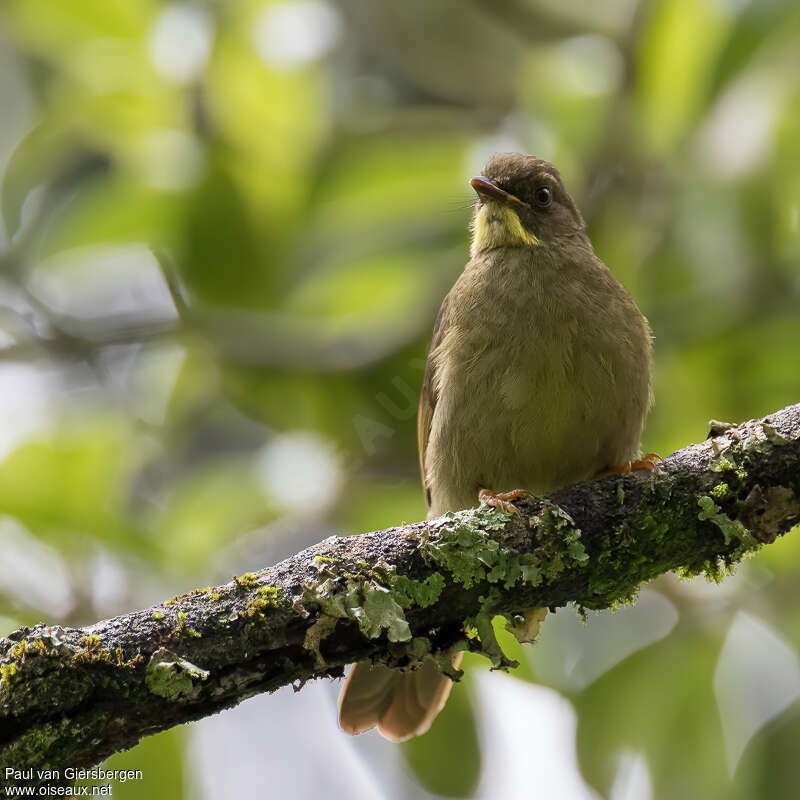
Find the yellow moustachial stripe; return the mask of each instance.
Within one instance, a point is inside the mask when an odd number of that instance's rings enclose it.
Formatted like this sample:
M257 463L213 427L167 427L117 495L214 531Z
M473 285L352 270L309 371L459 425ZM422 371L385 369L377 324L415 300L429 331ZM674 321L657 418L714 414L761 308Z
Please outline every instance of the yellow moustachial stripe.
M530 245L540 245L541 241L532 233L525 229L515 211L507 206L490 202L482 205L473 225L470 253L471 257L475 257L477 253L494 248Z

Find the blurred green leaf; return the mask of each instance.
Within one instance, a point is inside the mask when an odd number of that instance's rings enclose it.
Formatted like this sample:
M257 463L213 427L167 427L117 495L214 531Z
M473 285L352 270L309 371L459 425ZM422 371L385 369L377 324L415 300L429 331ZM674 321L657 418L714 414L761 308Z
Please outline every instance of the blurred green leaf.
M418 779L427 790L446 797L470 797L477 787L481 772L481 753L475 723L474 710L468 685L455 685L447 703L425 736L413 738L402 745L403 755Z
M85 147L76 132L41 124L33 128L17 146L8 163L2 178L2 214L9 236L13 236L19 229L23 205L30 192L36 187L47 184L48 180L56 176L62 180L77 179L82 171L87 177L107 166L99 153L93 153Z
M126 494L127 484L143 455L142 442L137 440L126 421L109 415L100 415L96 419L65 426L48 437L38 437L23 444L0 464L0 506L7 513L16 517L33 532L61 548L74 547L88 535L115 546L138 551L146 546L130 514Z
M68 48L82 41L102 37L134 37L144 35L151 11L156 5L150 0L138 0L131 2L124 0L7 0L1 10L16 38L39 53L50 55L62 53Z
M794 314L785 314L754 320L705 341L697 342L673 352L663 352L657 362L656 385L657 402L645 433L646 447L665 454L690 442L702 440L707 433L708 419L741 420L766 414L800 399L800 388L795 367L800 346L800 327Z
M269 68L259 56L254 39L256 16L264 7L262 3L241 2L227 5L223 24L218 30L205 85L208 103L214 114L214 125L224 137L214 142L224 154L231 174L245 195L248 208L263 235L263 245L273 248L292 231L306 235L303 205L308 195L313 163L327 121L321 96L322 76L316 69L277 70Z
M759 549L753 557L753 564L765 567L780 576L794 576L800 563L800 526L796 526L767 547ZM798 636L797 643L800 648L800 626L798 626Z
M573 698L578 714L578 754L584 776L597 790L607 794L613 782L622 753L639 753L646 758L656 797L666 800L691 797L734 798L748 796L728 779L719 718L711 682L722 640L711 632L678 628L673 634L655 645L643 649L610 670L587 689Z
M157 534L158 552L165 565L177 565L188 572L200 570L213 559L213 554L240 535L266 524L275 518L276 510L269 502L258 483L252 462L248 459L219 458L187 474L169 491L162 508L150 522Z
M387 132L380 136L349 137L339 142L339 148L322 168L313 196L314 224L318 234L331 237L370 236L370 232L386 232L414 224L426 230L446 227L456 220L461 231L463 221L452 219L454 210L473 201L463 171L466 142L463 136L456 134L403 135Z
M123 781L111 781L114 800L146 800L153 797L176 798L183 797L188 782L184 765L184 751L187 737L185 728L174 728L141 740L139 744L130 750L116 754L102 764L103 770L141 770L143 778ZM104 785L99 780L95 785Z
M266 306L274 296L269 290L274 277L269 252L260 253L257 246L253 220L240 188L221 164L212 162L204 179L186 198L181 247L177 259L181 273L190 291L201 301L245 306L254 305Z
M650 149L657 155L665 155L679 142L702 109L712 79L715 62L733 20L731 8L711 0L656 0L649 10L645 29L638 43L638 73L637 100L641 109L641 133Z
M343 264L339 269L329 269L312 275L294 290L286 302L288 310L312 317L339 319L360 313L383 319L385 313L408 314L420 293L420 281L422 270L416 269L414 263L395 254L385 256L354 263Z
M41 244L41 252L43 256L70 249L100 243L112 243L145 242L154 246L174 243L176 229L180 223L180 200L146 186L131 176L117 173L107 179L90 182L80 188L57 214Z
M345 499L338 509L335 524L337 529L344 533L360 533L380 529L390 524L396 524L424 519L426 512L422 488L418 479L410 479L391 481L370 476L352 475L352 485L345 493Z
M742 787L742 796L758 798L774 798L778 800L790 800L796 796L798 783L800 782L800 761L797 757L797 745L800 735L800 704L795 703L785 712L773 720L754 736L741 758L733 777L736 784Z
M710 96L714 97L746 68L762 47L768 47L772 37L782 38L793 31L795 36L800 20L800 9L793 0L771 0L767 2L747 3L739 10L725 45L721 50L714 66L713 80L710 86Z

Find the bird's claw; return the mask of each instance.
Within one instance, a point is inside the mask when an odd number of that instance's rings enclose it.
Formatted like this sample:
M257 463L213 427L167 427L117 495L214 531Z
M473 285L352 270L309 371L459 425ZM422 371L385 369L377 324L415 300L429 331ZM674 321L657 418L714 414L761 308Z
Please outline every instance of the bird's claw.
M478 495L479 502L493 508L518 515L521 513L517 507L511 501L519 499L526 499L531 497L531 493L524 489L517 489L505 492L497 493L492 492L486 489L480 489Z
M660 456L654 453L648 453L641 458L631 461L613 465L603 470L598 474L598 478L606 477L612 475L624 474L635 471L648 471L652 472L656 467L657 463L662 460Z

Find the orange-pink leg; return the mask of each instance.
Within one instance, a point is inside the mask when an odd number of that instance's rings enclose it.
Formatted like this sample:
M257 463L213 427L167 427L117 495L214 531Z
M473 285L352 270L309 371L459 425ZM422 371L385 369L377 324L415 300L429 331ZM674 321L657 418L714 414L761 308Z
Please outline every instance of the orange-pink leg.
M624 474L629 472L642 470L649 471L653 471L657 462L661 460L661 457L654 453L649 453L639 459L610 466L598 473L597 477L604 477L612 475Z
M505 492L495 493L481 487L478 494L479 502L494 508L510 513L520 513L511 501L521 499L531 498L532 496L530 492L524 489L517 489Z

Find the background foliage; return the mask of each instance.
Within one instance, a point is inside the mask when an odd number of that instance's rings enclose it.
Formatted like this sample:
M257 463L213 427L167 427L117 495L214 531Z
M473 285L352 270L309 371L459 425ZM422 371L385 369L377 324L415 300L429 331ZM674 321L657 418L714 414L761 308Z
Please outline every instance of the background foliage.
M800 400L800 46L800 6L791 0L617 0L601 4L547 0L266 1L6 0L0 9L0 512L0 620L2 632L39 619L78 625L273 561L333 532L358 532L424 516L415 455L415 404L435 309L466 261L469 178L495 150L521 150L555 161L587 219L596 250L632 292L656 331L656 398L643 447L663 454L705 436L707 419L742 420ZM260 698L220 717L152 738L108 765L143 768L144 781L115 786L115 797L213 797L264 787L296 797L510 796L707 798L794 797L800 778L798 535L765 549L719 587L661 579L633 607L579 621L568 608L549 620L513 681L470 661L467 679L428 736L396 749L366 735L351 743L334 729L333 687L309 687L295 697Z

